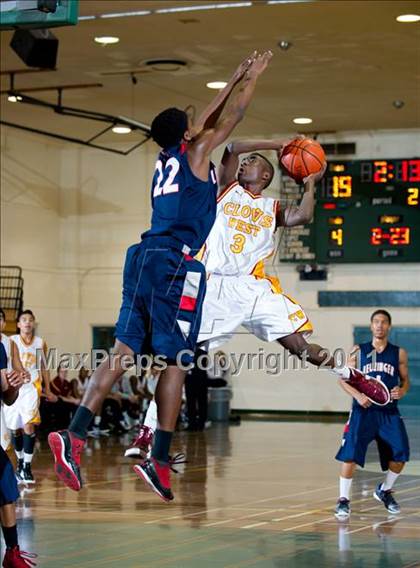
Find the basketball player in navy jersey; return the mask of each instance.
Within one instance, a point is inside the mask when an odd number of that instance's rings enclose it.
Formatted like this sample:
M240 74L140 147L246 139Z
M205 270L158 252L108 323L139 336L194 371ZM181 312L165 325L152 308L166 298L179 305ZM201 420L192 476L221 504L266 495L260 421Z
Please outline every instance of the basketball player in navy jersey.
M339 382L343 389L353 397L353 404L349 419L345 427L341 448L335 458L342 462L340 478L340 493L336 508L335 515L338 519L347 519L350 514L350 493L353 476L356 465L364 466L367 447L373 440L377 442L382 470L387 472L384 481L378 485L373 494L374 498L382 502L390 514L400 514L400 508L392 494L393 485L409 459L409 444L406 429L398 408L398 400L405 396L409 388L408 358L405 350L387 341L391 326L391 316L386 310L378 309L371 315L372 341L355 346L352 350L349 363L354 366L359 363L362 372L381 379L387 386L391 394L391 401L385 406L371 405L369 399L344 382Z
M36 555L30 554L20 550L18 543L18 537L16 519L16 507L15 503L19 497L19 493L14 470L12 465L6 452L0 444L0 522L6 547L5 553L2 564L3 568L29 568L36 565L32 560ZM8 357L4 345L0 341L0 406L3 402L8 406L13 405L17 400L20 388L27 379L27 373L19 362L21 371L16 371L11 369L8 364Z
M50 433L49 443L55 459L55 473L70 489L81 490L80 455L85 443L88 428L95 414L114 383L124 371L125 362L136 354L147 353L164 356L168 365L161 375L155 395L157 406L159 428L155 435L151 458L134 468L137 474L166 502L173 499L170 483L169 450L181 403L185 373L176 363L186 364L192 361L191 355L178 356L185 350L194 351L200 325L206 278L204 265L193 258L203 245L215 220L217 187L214 166L210 160L211 152L224 142L243 117L252 97L258 77L266 68L272 56L271 51L260 55L254 54L240 65L226 86L215 98L200 117L196 125L190 126L186 112L173 108L166 109L152 121L151 136L161 148L152 182L152 215L151 228L142 235L142 242L128 248L123 275L123 300L117 325L112 367L109 358L96 369L91 378L88 388L68 430ZM223 116L221 115L228 98L238 83L240 84L237 94Z

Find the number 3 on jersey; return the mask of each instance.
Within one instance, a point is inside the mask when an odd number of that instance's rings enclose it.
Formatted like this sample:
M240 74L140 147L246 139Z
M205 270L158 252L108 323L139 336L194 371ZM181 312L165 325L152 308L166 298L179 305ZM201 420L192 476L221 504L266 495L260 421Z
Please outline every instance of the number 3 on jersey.
M237 254L241 253L243 249L245 244L246 238L243 234L237 234L233 236L233 244L230 245L230 249L233 253Z
M173 183L176 176L179 170L180 166L179 162L176 158L172 157L167 162L164 171L163 169L163 164L161 160L158 160L156 164L156 170L158 173L157 181L153 189L153 198L171 193L178 192L179 190L179 183Z

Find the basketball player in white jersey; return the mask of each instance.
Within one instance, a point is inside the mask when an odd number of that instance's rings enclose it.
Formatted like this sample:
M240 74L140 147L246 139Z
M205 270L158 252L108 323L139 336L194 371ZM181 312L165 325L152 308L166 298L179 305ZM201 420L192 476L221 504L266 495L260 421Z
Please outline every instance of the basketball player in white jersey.
M24 381L30 381L30 376L29 372L25 370L20 359L18 350L16 344L11 341L10 337L3 333L6 326L6 315L3 309L0 308L0 334L1 342L4 346L7 358L7 371L10 372L13 370L21 374ZM11 437L9 428L7 428L4 417L3 404L1 404L0 411L0 444L6 452L11 442Z
M37 369L37 350L42 349L46 355L47 349L45 341L40 337L35 335L35 317L31 310L25 310L19 316L17 324L20 333L10 337L11 343L16 346L23 366L30 375L20 390L17 400L12 406L4 408L4 418L7 427L14 432L12 439L18 462L16 474L17 478L27 484L35 483L31 469L31 464L33 456L35 443L35 426L40 423L39 405L42 387L44 383L44 393L48 400L53 401L58 399L50 392L50 378L49 373L41 362L41 369Z
M264 261L275 253L275 233L278 228L304 225L312 221L315 204L315 184L321 180L326 170L326 164L318 173L307 176L304 180L304 193L299 206L292 205L282 209L278 200L263 195L264 191L270 184L274 175L274 169L269 160L256 150L274 150L280 155L283 148L290 141L272 140L250 140L232 142L225 149L219 169L219 191L216 221L205 244L202 261L205 265L208 276L206 294L198 342L205 342L208 348L214 348L229 340L240 325L263 341L278 341L285 349L301 358L305 352L307 361L317 366L323 365L335 371L344 379L349 379L357 390L366 389L370 393L372 387L361 373L347 367L336 370L333 357L327 359L326 351L320 346L306 341L314 330L304 310L294 299L283 293L278 279L265 274ZM239 155L251 153L239 163Z
M313 328L304 310L295 300L283 293L278 279L265 274L264 261L275 253L275 232L280 227L292 227L309 223L313 217L315 202L315 185L324 175L326 166L319 172L304 179L304 193L299 206L290 206L283 210L278 200L263 196L263 192L270 184L274 175L274 169L270 161L255 151L260 150L274 150L279 153L289 141L273 140L235 141L226 147L218 173L219 190L216 220L199 257L207 269L207 287L198 342L208 349L216 348L230 339L240 325L264 342L278 341L285 349L301 358L305 352L307 361L317 366L323 364L336 372L357 390L374 397L374 381L367 381L359 371L346 367L336 370L333 357L326 361L326 353L320 345L307 343L306 339L311 335ZM142 457L147 454L156 424L154 420L149 420L149 415L154 416L154 400L149 406L144 426L125 455L131 457ZM389 392L379 385L379 399ZM240 153L252 153L238 164Z

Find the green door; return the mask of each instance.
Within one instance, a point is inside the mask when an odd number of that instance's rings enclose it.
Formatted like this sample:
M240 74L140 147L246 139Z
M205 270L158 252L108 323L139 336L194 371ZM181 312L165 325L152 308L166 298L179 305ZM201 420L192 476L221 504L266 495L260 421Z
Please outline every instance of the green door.
M115 342L114 336L115 326L93 326L92 329L93 349L103 349L109 351L113 346Z

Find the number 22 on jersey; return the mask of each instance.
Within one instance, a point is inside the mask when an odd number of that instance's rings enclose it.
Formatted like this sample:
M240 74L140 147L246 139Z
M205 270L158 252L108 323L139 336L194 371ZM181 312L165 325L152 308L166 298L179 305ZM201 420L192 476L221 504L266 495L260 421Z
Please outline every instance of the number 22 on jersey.
M164 170L162 161L158 160L156 164L156 170L158 173L157 181L153 189L153 198L171 193L178 192L179 190L179 183L173 183L180 167L179 161L176 158L172 157L167 160Z

